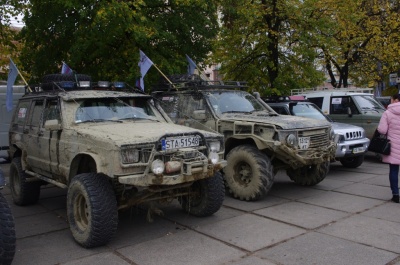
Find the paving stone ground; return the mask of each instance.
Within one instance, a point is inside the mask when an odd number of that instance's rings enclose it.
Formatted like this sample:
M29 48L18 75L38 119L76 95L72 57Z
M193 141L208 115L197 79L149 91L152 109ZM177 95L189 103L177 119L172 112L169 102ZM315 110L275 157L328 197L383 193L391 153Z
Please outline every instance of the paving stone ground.
M177 202L162 207L165 216L155 216L153 223L146 222L146 213L141 209L134 208L120 213L118 231L114 238L107 246L91 249L85 249L76 244L71 235L66 218L66 191L55 187L42 187L40 201L34 206L21 207L13 205L10 193L7 187L2 192L10 203L15 220L17 240L17 248L13 265L39 264L82 265L90 264L103 265L117 264L126 265L188 265L276 265L307 264L400 265L400 204L392 203L388 177L388 165L382 163L372 154L368 153L364 163L359 168L353 169L344 168L339 162L332 163L330 171L325 180L313 187L302 187L291 182L284 172L278 172L274 186L268 195L258 202L243 202L226 196L223 207L215 215L204 218L197 218L184 213ZM0 166L8 178L9 164L3 162Z

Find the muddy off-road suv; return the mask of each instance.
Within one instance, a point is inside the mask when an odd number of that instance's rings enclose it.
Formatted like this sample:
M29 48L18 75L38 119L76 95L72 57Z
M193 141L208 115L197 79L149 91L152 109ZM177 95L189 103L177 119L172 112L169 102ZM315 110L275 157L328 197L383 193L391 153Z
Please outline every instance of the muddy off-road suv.
M258 97L254 97L245 91L245 85L239 82L205 81L195 75L178 75L169 77L172 84L161 82L152 88L152 95L157 99L154 104L159 104L175 123L184 125L199 129L222 133L225 137L225 153L228 164L224 169L224 177L228 192L236 198L243 200L256 200L267 194L273 183L276 172L281 169L285 169L290 179L299 184L308 186L315 185L324 179L329 169L329 161L334 158L336 146L331 133L331 126L329 122L293 116L279 115Z
M35 204L39 198L41 185L50 183L67 190L67 215L73 237L82 247L93 247L106 244L113 236L117 228L119 210L144 203L155 206L149 210L160 211L155 205L170 202L176 197L185 211L196 216L208 216L218 211L222 204L225 192L222 176L219 170L225 166L223 136L218 134L177 125L167 121L161 112L157 110L152 102L152 97L126 87L123 83L90 82L90 78L84 75L48 75L43 78L43 84L21 98L16 108L10 128L10 156L12 160L10 168L10 186L14 203L18 205Z

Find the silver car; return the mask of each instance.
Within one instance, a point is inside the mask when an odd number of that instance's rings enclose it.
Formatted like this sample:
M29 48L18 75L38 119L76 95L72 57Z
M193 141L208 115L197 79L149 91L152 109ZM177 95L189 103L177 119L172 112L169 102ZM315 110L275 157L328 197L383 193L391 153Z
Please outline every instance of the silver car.
M337 145L337 150L336 148L335 158L340 161L343 166L351 168L359 167L363 163L365 154L368 150L370 140L366 137L365 130L361 127L353 125L342 123L332 121L328 116L324 115L322 111L313 103L306 101L296 101L292 100L288 97L281 97L281 99L264 99L269 106L279 114L305 117L322 120L327 120L331 122L334 133L340 136Z

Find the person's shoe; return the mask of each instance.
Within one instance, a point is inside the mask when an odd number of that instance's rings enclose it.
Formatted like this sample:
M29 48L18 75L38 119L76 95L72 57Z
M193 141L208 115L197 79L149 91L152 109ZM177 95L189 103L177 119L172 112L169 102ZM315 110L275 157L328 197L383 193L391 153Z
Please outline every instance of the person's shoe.
M399 195L393 195L392 199L390 200L396 203L399 203Z

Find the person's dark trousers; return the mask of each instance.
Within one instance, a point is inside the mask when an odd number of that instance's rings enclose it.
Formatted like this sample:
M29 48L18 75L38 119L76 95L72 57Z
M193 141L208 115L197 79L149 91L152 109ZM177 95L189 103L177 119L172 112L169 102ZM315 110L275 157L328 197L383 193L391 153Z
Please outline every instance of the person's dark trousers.
M399 165L389 164L390 170L389 174L390 186L392 191L392 195L399 195L398 178L399 169Z

